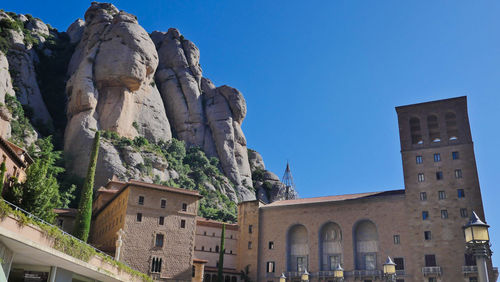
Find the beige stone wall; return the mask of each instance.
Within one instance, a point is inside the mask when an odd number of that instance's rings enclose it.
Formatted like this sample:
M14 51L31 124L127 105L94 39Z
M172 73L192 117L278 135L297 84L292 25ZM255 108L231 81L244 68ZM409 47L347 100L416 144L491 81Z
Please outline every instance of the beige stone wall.
M125 227L125 218L128 202L128 198L130 193L130 189L127 189L121 193L111 202L98 213L93 222L91 228L90 242L99 249L114 255L116 246L116 241L118 238L117 232Z
M196 216L198 209L197 203L198 197L169 191L131 186L125 223L125 232L122 255L123 260L132 267L147 274L151 274L151 265L153 256L162 259L161 273L152 275L155 279L164 280L191 281L192 272L192 263L194 252L194 246L196 222ZM155 247L155 238L158 233L163 234L165 239L162 247ZM167 204L165 208L160 207L160 199L167 199ZM144 196L144 205L138 205L138 196ZM137 213L142 213L142 222L137 222ZM164 225L159 225L159 216L164 216ZM187 203L187 211L182 211L182 203ZM185 228L181 228L181 220L185 220Z
M18 181L20 182L24 182L26 178L26 173L24 168L14 161L13 160L10 155L2 145L0 145L0 163L4 162L5 160L6 168L5 178L4 181L6 182L8 181L10 177L17 177Z
M429 254L435 254L437 265L442 268L443 276L443 281L460 281L464 279L461 269L465 264L464 252L465 248L462 226L468 222L469 217L473 210L484 220L484 213L467 110L467 102L465 97L451 99L407 106L397 108L399 123L404 177L407 196L407 212L410 218L408 227L413 235L408 247L413 250L412 254L415 263L410 265L413 272L417 273L414 279L421 280L425 278L419 271L425 266L424 255ZM422 137L422 144L413 144L411 137L410 118L419 118ZM439 142L434 142L430 139L428 118L431 115L436 115L438 122ZM447 112L456 114L457 138L450 139L446 117ZM424 231L431 231L432 240L424 240ZM464 189L465 198L458 198L457 189ZM429 211L429 219L422 221L422 211ZM455 172L458 168L462 171L462 178L455 178ZM449 213L447 219L441 218L441 210L445 210ZM435 174L440 170L443 174L443 179L438 181ZM420 192L425 192L428 200L420 201ZM418 173L423 173L425 179L422 183L418 181ZM467 210L467 217L462 217L459 211L463 208ZM445 191L446 199L439 199L439 191ZM452 152L458 152L459 156L457 160L452 160ZM440 154L441 161L434 162L434 154ZM422 156L423 162L418 165L416 161L416 156Z
M405 211L405 199L403 195L377 197L366 199L325 203L270 207L261 207L258 266L258 281L277 280L281 273L288 271L287 262L287 243L288 231L294 226L299 224L304 226L307 230L307 242L309 255L307 268L309 272L317 273L320 269L320 230L327 223L332 222L338 224L341 230L342 262L345 271L355 270L353 232L357 223L363 220L371 220L376 226L378 237L378 251L376 257L377 269L381 269L387 256L405 258L405 263L410 264L410 250L403 247L410 239L410 234L406 231L405 224L407 219ZM266 273L266 264L270 261L275 262L275 273ZM393 235L399 235L401 239L401 244L395 245L393 239ZM274 249L269 250L269 241L274 242Z
M219 259L219 254L216 250L216 246L220 246L221 234L222 229L219 227L204 226L198 224L196 229L195 250L195 258L209 261L205 266L212 267L216 267ZM238 231L226 228L225 233L225 245L226 253L224 256L224 268L236 269L237 245L237 239Z
M237 251L238 255L237 260L237 270L241 270L245 271L248 265L249 276L252 281L259 281L257 278L258 258L259 244L259 239L263 235L258 232L261 230L259 219L259 207L262 205L260 201L251 201L238 204L238 218L239 232L237 246ZM252 233L249 232L249 226L252 225ZM249 241L253 245L249 249ZM267 231L272 232L272 228Z

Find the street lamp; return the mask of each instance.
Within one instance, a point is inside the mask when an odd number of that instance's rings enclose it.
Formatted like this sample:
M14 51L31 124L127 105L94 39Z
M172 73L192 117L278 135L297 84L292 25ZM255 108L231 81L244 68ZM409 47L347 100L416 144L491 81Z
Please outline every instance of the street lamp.
M334 271L334 277L336 281L343 281L344 273L344 271L339 262L336 267Z
M386 276L386 281L393 281L395 280L396 272L396 268L395 270L396 265L388 255L386 262L383 265L383 270L385 278Z
M488 225L481 221L475 212L472 212L469 222L464 227L466 246L467 250L475 256L477 264L478 270L479 282L489 282L488 274L487 269L486 260L491 254L490 246L489 241Z
M303 274L301 276L301 281L309 281L309 274L307 270L308 269L305 269Z
M286 278L287 278L284 273L282 273L279 279L280 282L286 282Z

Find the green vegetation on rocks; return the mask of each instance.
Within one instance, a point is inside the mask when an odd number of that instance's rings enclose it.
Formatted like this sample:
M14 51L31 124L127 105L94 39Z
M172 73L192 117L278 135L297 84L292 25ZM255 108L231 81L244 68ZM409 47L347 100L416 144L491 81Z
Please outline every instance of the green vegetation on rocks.
M12 115L12 119L10 123L11 127L11 136L10 140L14 143L22 147L26 147L25 139L36 134L22 106L20 102L13 96L6 94L5 97L5 103L7 108Z
M159 184L191 190L197 190L203 197L200 201L199 215L206 218L232 222L236 221L237 208L236 204L232 201L223 193L225 185L233 185L222 173L219 167L219 160L214 157L208 158L200 148L194 147L186 149L184 142L173 138L169 141L161 141L157 143L151 142L143 137L137 137L133 140L119 136L116 132L106 131L102 134L103 139L111 142L113 146L120 150L127 148L143 154L147 153L151 153L167 161L169 169L178 173L179 177L170 179L167 181L154 181ZM152 163L145 158L144 164L139 164L137 168L142 172L149 173L152 171Z
M89 235L92 213L93 190L94 188L94 179L97 162L98 155L100 142L100 133L101 132L97 131L94 137L94 141L90 158L89 163L87 175L84 185L81 192L81 196L77 215L75 221L75 228L74 235L81 240L86 243Z

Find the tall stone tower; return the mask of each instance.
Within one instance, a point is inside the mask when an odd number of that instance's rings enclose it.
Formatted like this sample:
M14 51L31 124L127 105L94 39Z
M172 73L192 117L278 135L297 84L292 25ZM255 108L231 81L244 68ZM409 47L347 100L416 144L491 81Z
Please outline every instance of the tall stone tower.
M410 272L417 275L415 281L445 281L460 281L477 276L472 267L463 267L475 264L473 258L465 254L465 246L462 228L467 222L473 210L484 220L484 214L467 109L467 97L458 97L449 99L397 107L403 167L407 206L406 212L408 217L409 235L408 241L400 244L408 244L414 251L407 264ZM488 266L491 272L491 260Z

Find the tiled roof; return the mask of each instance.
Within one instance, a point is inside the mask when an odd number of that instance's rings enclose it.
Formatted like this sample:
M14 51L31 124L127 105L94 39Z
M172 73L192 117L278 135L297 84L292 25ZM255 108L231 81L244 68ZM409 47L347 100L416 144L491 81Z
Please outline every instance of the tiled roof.
M77 209L71 208L65 208L63 209L53 209L53 210L57 215L64 216L76 216L77 212Z
M193 191L181 188L178 188L161 185L149 183L144 182L135 180L130 180L127 184L126 186L130 186L132 185L141 187L150 188L168 191L172 192L177 193L185 194L195 196L202 198L202 197L197 191Z
M196 220L196 224L202 226L216 227L220 227L221 228L224 222L215 221L215 220L208 219L201 217L197 217ZM226 229L233 230L238 230L238 226L237 224L225 223L226 227Z
M333 196L328 196L308 198L297 199L289 200L276 201L267 205L263 206L263 208L285 206L307 204L311 204L331 202L335 202L353 200L363 199L384 196L397 195L404 194L404 190L389 190L391 191L373 192L353 194L349 194Z

